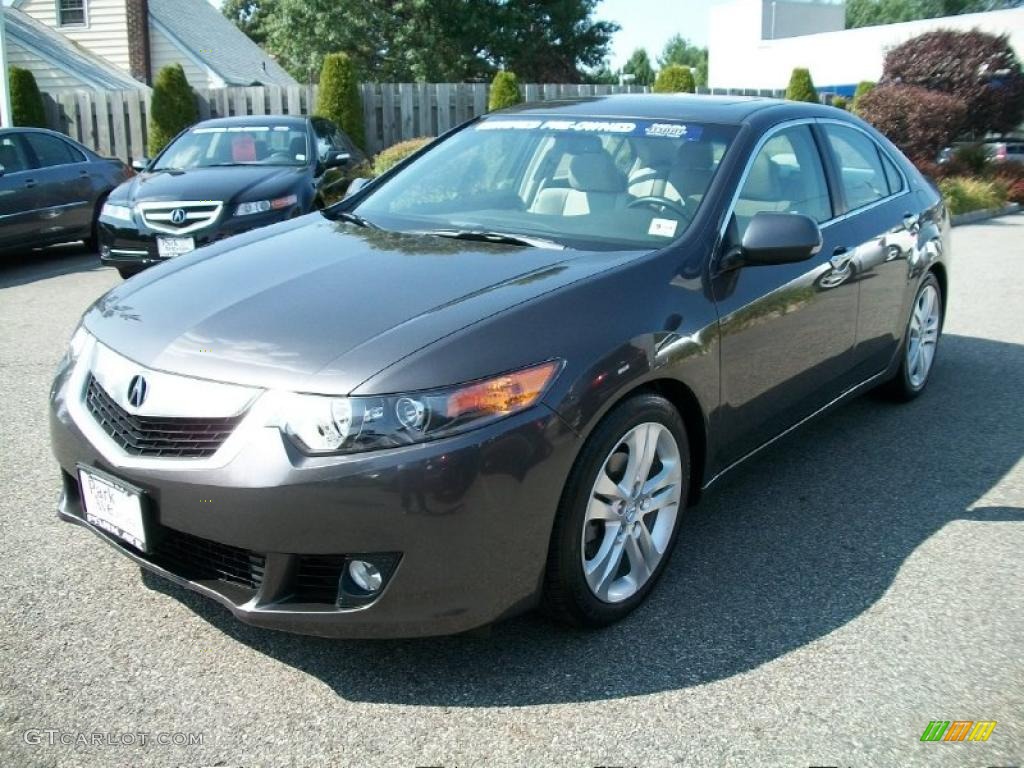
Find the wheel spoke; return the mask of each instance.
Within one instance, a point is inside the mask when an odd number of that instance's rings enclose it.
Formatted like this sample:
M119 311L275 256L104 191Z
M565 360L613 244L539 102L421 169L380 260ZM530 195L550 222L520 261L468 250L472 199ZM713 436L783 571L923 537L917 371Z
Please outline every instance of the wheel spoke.
M593 496L614 500L626 500L630 498L630 490L625 483L616 483L607 473L607 463L599 473L593 492Z
M595 494L591 499L588 507L586 519L590 521L613 522L618 524L620 520L620 516L617 506L617 501L608 502Z
M592 562L593 566L588 573L588 580L597 597L604 599L608 598L610 588L620 567L624 551L624 542L617 540L616 535L608 535L605 544Z
M678 466L677 462L663 458L662 461L662 468L656 475L645 482L642 488L642 493L651 498L678 483Z
M625 552L630 564L630 576L636 588L640 587L650 578L659 557L655 551L645 554L636 538L630 535L625 542ZM648 560L649 556L654 560L653 566Z

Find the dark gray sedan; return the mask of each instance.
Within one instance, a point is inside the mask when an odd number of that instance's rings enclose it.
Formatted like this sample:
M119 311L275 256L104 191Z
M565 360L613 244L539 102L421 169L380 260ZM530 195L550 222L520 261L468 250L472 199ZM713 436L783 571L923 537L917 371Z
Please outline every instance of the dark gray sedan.
M96 223L103 203L109 192L133 174L120 160L104 158L62 134L44 129L16 128L0 130L0 250L24 249L83 239L94 251L98 245Z
M528 106L472 120L332 208L241 235L155 267L112 290L87 311L56 377L51 398L52 439L63 480L60 517L88 529L147 569L221 602L242 620L266 627L334 636L379 637L461 632L538 605L568 623L596 627L622 618L646 598L667 566L685 510L716 480L808 419L871 388L905 401L923 393L932 372L948 294L949 217L939 194L884 137L848 113L822 106L769 100L675 96L610 96Z

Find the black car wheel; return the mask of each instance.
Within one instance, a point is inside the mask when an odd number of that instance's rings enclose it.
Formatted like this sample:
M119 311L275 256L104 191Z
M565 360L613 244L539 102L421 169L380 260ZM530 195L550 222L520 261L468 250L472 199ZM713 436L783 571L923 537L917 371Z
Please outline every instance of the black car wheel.
M909 401L919 396L927 386L934 364L942 329L943 299L941 287L934 274L929 273L921 283L912 305L900 354L900 366L895 377L882 387L883 394L899 401Z
M100 215L109 193L105 193L98 198L95 207L92 218L89 236L84 241L85 247L91 253L96 255L99 251L99 219Z
M615 407L588 438L570 474L556 518L546 569L544 610L559 621L582 626L602 626L621 619L643 602L664 570L675 542L690 480L690 458L686 429L674 406L659 395L647 394L634 397Z

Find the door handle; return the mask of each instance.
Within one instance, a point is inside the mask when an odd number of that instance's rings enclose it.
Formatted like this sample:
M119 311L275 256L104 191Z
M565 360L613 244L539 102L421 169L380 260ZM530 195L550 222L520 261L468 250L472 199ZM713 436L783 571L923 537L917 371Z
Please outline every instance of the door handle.
M914 229L918 224L920 220L919 215L908 212L902 216L904 227L909 230Z
M34 188L37 184L37 182L33 179L27 179L26 178L25 183L26 188Z
M837 271L841 271L847 268L852 260L853 254L844 246L838 246L833 251L833 253L829 261L832 268Z

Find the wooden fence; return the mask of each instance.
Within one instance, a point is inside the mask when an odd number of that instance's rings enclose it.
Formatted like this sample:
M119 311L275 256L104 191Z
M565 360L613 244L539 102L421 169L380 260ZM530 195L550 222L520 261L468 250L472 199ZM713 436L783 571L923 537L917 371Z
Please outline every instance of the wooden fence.
M436 136L465 121L486 111L490 85L485 83L365 83L360 86L363 108L367 152L372 155L399 141L420 136ZM49 126L72 137L105 156L116 156L127 162L146 156L147 129L151 94L147 91L82 91L43 96ZM297 86L259 86L196 90L199 119L241 115L308 115L316 111L317 85ZM539 101L626 92L635 93L647 92L649 88L638 86L551 84L526 84L522 88L525 101ZM702 93L745 95L782 96L782 91L740 89L698 89Z

